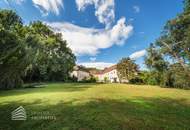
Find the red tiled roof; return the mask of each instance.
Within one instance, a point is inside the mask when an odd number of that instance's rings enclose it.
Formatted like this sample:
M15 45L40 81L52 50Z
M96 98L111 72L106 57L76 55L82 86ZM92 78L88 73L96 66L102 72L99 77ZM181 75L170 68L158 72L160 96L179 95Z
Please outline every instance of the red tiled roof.
M117 65L113 65L113 66L106 68L103 70L94 74L98 75L103 74L104 74L109 72L115 69L117 69Z

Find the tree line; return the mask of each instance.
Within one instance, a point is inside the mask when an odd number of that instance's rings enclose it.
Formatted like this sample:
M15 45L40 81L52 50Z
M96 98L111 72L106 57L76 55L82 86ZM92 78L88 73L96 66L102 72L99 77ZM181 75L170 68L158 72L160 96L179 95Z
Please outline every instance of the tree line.
M145 62L148 67L150 70L150 76L149 76L152 81L152 84L155 84L163 86L179 88L190 88L190 30L190 0L185 0L184 3L184 8L183 12L176 17L177 18L172 19L167 22L161 35L156 41L157 42L152 43L148 49L147 50L148 54L146 58L145 57Z
M70 48L67 47L66 41L62 40L62 35L58 33L54 33L48 26L39 21L32 22L28 25L24 25L21 18L14 11L8 10L0 10L0 89L7 89L21 87L24 82L49 81L67 81L69 78L69 74L75 64L76 57L72 52Z
M129 79L129 82L134 83L141 83L146 84L163 86L164 87L181 88L190 89L190 0L184 0L184 11L175 18L168 21L164 27L164 29L161 34L159 38L147 48L147 54L144 60L148 70L144 71L139 71L137 65L135 65L134 61L128 58L122 59L118 64L118 70L120 78L125 78Z

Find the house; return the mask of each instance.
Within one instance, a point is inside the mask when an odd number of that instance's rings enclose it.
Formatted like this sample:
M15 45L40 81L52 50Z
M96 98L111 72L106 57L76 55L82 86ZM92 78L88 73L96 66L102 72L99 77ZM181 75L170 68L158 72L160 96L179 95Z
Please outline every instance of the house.
M91 75L88 71L88 70L81 66L75 66L73 71L70 75L72 76L70 77L76 77L77 79L77 81L81 81L85 79L90 79L91 77Z
M106 68L103 70L93 74L93 76L97 78L98 80L98 82L111 82L111 83L115 82L119 82L119 78L117 72L117 65L113 65L115 66L112 66L108 68Z

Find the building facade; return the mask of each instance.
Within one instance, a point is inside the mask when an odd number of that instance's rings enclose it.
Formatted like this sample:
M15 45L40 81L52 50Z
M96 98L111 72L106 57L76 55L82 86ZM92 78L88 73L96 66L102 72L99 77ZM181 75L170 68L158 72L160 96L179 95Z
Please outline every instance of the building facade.
M97 73L96 73L92 75L98 79L98 82L109 82L114 83L115 82L119 82L119 78L117 72L117 66L115 65L108 68L105 68L105 69Z
M82 70L79 66L75 66L73 71L70 75L72 76L70 77L76 77L77 79L77 81L81 81L85 79L89 79L91 76L91 74L87 71L83 69Z

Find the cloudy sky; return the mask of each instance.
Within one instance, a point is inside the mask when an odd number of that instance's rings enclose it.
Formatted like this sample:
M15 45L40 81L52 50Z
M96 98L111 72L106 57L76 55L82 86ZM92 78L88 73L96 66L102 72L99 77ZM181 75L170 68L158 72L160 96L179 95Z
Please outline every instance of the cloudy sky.
M77 63L82 65L103 68L115 64L123 57L129 57L136 60L142 69L146 67L143 64L143 59L146 54L145 50L151 42L154 42L161 32L164 25L167 21L175 16L182 11L183 7L182 0L109 0L0 0L0 9L13 9L22 17L25 24L29 24L31 21L40 20L47 24L49 26L56 32L60 32L63 34L63 38L67 40L69 46L73 51L77 57Z

